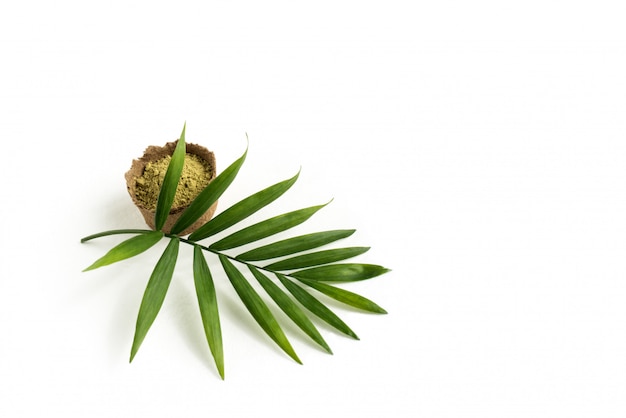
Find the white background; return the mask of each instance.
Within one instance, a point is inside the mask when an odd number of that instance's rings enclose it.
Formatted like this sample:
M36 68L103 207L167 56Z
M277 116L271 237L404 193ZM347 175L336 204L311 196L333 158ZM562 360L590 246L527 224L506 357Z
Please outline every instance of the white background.
M14 1L0 7L0 137L2 141L2 229L0 271L0 416L135 417L209 416L486 417L626 417L626 163L626 7L619 1L497 1L368 2L100 1ZM389 315L370 315L339 307L335 310L362 338L356 342L320 326L335 355L327 355L288 325L287 332L305 365L297 365L272 344L245 312L223 275L217 274L226 358L226 381L219 380L203 336L190 273L189 251L183 252L164 306L132 364L127 363L139 301L159 250L85 274L80 271L122 239L115 236L80 245L80 237L112 228L142 228L144 224L126 193L123 174L146 146L176 140L186 120L188 141L202 144L215 151L220 171L237 158L249 143L249 156L238 177L219 204L222 209L253 192L302 171L294 189L254 219L335 199L297 233L336 228L358 228L345 244L373 247L360 261L386 265L394 271L373 280L345 286L385 306Z

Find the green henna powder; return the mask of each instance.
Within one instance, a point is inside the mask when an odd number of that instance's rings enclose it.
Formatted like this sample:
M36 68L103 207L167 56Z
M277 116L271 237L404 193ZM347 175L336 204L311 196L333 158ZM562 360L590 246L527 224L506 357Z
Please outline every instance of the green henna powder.
M210 167L206 161L194 154L186 153L183 168L180 180L176 191L172 209L177 209L186 206L191 203L208 184L210 180ZM167 169L172 156L167 156L156 161L147 163L142 175L136 178L136 199L146 208L150 210L155 210L161 186Z

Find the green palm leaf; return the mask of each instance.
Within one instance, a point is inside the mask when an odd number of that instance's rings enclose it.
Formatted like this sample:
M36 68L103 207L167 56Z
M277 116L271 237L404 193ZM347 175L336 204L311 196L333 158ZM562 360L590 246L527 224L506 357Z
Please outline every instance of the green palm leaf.
M313 233L299 236L279 241L259 247L236 256L238 260L253 261L264 260L288 255L320 247L325 245L352 235L355 231L353 228L346 230L335 230Z
M223 255L219 255L220 261L232 285L242 301L255 320L274 342L293 359L298 363L302 364L274 316L258 294L247 281L240 271Z
M359 309L374 313L386 314L388 312L372 301L355 293L323 283L318 281L302 279L298 279L299 281L316 290L340 302Z
M289 229L298 225L310 218L312 215L326 205L319 205L290 212L268 219L240 230L220 240L209 246L210 250L219 251L226 250L244 245Z
M265 333L291 358L301 364L300 360L276 318L264 300L232 260L245 264L264 291L292 322L327 352L333 353L312 320L311 313L342 333L354 338L359 338L349 326L314 295L321 293L326 302L330 298L349 306L369 312L382 314L387 312L374 302L362 296L327 283L351 282L369 279L385 273L390 270L375 264L347 263L343 261L367 252L370 247L349 247L319 250L321 247L352 235L355 229L330 230L305 234L244 250L236 257L225 254L225 251L243 246L290 229L306 221L325 205L313 206L281 214L240 229L210 244L200 245L198 241L211 237L245 220L283 195L297 180L300 173L257 192L241 200L207 222L186 238L178 235L193 224L222 196L237 176L246 158L248 149L222 173L212 180L183 213L167 234L163 230L173 202L183 168L186 153L185 124L172 156L160 189L155 214L155 231L144 229L120 229L101 232L84 237L81 243L109 235L126 234L139 234L120 243L83 271L90 270L132 257L146 251L164 237L170 238L168 244L153 270L145 289L139 309L130 355L132 362L161 308L173 276L181 242L193 246L193 279L205 336L219 375L224 380L224 351L215 284L203 251L217 256L230 282L246 308ZM275 274L279 281L267 276L262 270Z
M300 270L290 274L290 276L300 279L306 279L322 281L326 281L347 282L364 280L375 277L390 271L390 270L381 266L369 264L347 263L341 264L334 264L310 268L311 269Z
M183 168L186 153L185 134L186 125L185 123L180 138L174 151L167 169L160 191L155 212L155 229L160 230L163 228L174 200L177 187Z
M171 233L177 234L184 230L191 225L205 213L218 199L229 186L235 178L245 160L247 153L247 148L243 155L207 185L202 191L192 202L179 218L172 228Z
M155 245L163 237L163 233L159 231L150 231L128 239L119 244L113 248L102 257L85 269L83 271L91 270L133 257L145 251ZM86 241L100 234L96 234L84 238L83 241Z
M273 271L280 271L297 269L331 263L354 257L363 253L369 250L369 247L348 247L321 251L305 254L279 261L268 265L263 268Z
M136 354L147 333L155 319L162 305L170 283L172 278L175 265L177 259L180 241L176 238L171 238L169 243L156 265L150 278L143 296L138 315L135 333L131 350L130 361L132 361Z
M289 280L286 276L277 273L277 276L281 282L290 293L305 307L314 314L341 332L358 340L358 336L333 312L318 300L301 287Z
M221 328L215 289L212 277L204 256L200 247L194 245L194 258L193 263L194 281L203 325L208 344L221 378L224 379L224 357Z
M264 289L289 318L299 327L312 339L326 350L327 352L332 354L332 351L315 326L306 315L291 298L266 276L253 266L249 265L250 270Z
M204 239L222 231L248 217L275 200L287 191L296 181L300 173L289 179L273 185L244 199L230 207L203 225L190 235L189 239L193 241L198 241Z

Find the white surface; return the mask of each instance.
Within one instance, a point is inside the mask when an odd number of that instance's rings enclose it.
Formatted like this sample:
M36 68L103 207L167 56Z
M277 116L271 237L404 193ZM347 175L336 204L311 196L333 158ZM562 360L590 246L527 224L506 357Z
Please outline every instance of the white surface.
M0 416L128 417L133 416L262 416L459 417L626 416L625 156L626 38L623 2L488 2L272 2L102 2L23 2L4 5L0 14L0 118L3 232L0 271ZM390 312L382 317L336 309L362 338L357 343L322 327L335 355L327 356L288 326L287 331L305 364L300 367L275 348L247 317L222 275L219 286L226 354L226 382L218 379L204 341L193 293L188 252L183 253L164 306L132 365L127 364L136 314L151 265L130 261L88 273L79 272L118 241L114 237L80 245L81 236L107 229L144 226L125 191L123 173L147 145L174 140L187 120L187 139L215 150L221 170L244 151L246 131L251 139L248 160L220 207L303 169L299 183L266 214L335 200L298 231L356 227L348 244L373 246L360 260L390 266L391 274L346 288L373 298ZM154 261L160 252L152 251L140 259Z

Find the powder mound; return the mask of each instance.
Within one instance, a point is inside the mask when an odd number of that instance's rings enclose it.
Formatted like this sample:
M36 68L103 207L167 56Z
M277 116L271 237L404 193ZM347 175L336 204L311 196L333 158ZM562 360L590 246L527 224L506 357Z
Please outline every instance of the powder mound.
M172 208L172 210L186 206L191 203L208 184L211 178L211 169L208 163L200 157L194 154L186 153L181 177L176 191ZM148 162L145 167L143 174L135 178L136 186L135 194L136 198L146 209L155 210L162 183L171 159L169 155L156 161Z

